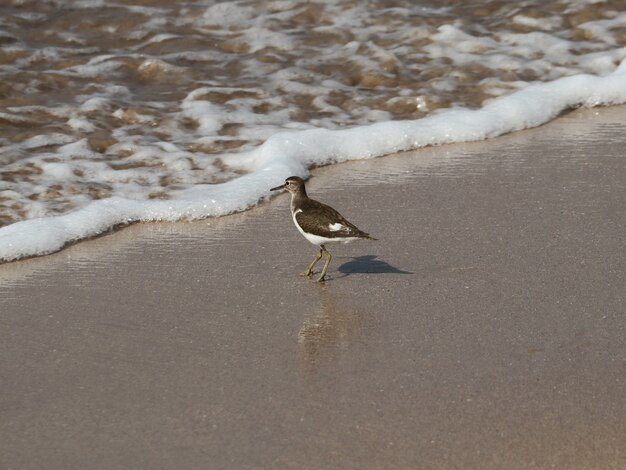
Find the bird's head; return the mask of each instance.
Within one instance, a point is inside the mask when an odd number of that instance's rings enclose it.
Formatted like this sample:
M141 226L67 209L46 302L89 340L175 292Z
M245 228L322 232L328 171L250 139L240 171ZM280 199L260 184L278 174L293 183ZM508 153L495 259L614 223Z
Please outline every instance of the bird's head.
M295 176L291 176L285 180L285 184L269 189L272 191L285 189L292 194L301 193L305 194L305 186L304 181L302 178Z

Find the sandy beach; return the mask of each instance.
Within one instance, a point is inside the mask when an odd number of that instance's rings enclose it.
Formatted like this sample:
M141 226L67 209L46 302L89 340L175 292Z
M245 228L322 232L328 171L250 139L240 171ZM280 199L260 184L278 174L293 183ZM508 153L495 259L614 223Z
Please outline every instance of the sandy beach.
M334 257L326 284L318 284L299 276L317 252L293 227L285 194L246 213L198 222L138 224L70 247L54 255L0 265L0 469L148 468L283 469L626 469L626 234L626 106L574 111L545 126L478 143L450 145L315 170L307 188L310 196L329 204L379 240L329 248Z

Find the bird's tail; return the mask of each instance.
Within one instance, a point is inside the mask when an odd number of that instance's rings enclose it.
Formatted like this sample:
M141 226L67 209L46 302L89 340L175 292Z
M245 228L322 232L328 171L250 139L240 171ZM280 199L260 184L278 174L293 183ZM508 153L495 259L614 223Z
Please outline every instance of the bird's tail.
M360 236L360 238L377 241L379 240L371 236L367 233L362 232L359 236Z

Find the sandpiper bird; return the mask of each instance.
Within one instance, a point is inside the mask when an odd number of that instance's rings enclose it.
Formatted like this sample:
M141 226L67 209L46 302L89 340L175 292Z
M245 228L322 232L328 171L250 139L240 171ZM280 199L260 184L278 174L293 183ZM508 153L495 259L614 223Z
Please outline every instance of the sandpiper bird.
M286 179L285 184L270 189L272 191L286 189L291 195L291 211L295 225L302 235L309 241L320 248L319 253L303 275L310 276L315 265L322 257L324 251L327 257L320 276L316 281L320 282L324 281L328 266L332 258L331 254L326 250L325 243L347 243L359 239L377 240L359 229L331 207L309 198L306 192L304 180L297 176L293 176Z

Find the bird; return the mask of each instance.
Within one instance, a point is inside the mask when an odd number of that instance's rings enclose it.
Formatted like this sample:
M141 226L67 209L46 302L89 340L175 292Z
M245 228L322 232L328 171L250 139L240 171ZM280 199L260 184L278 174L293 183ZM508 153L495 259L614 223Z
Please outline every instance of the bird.
M329 243L348 243L358 239L377 240L348 221L335 209L325 204L309 198L306 191L304 180L297 176L291 176L286 179L284 184L270 189L270 191L285 190L291 194L291 200L290 207L294 223L299 232L310 242L321 249L314 260L302 275L309 277L313 272L313 268L326 252L326 261L317 282L325 281L326 273L332 257L325 245Z

